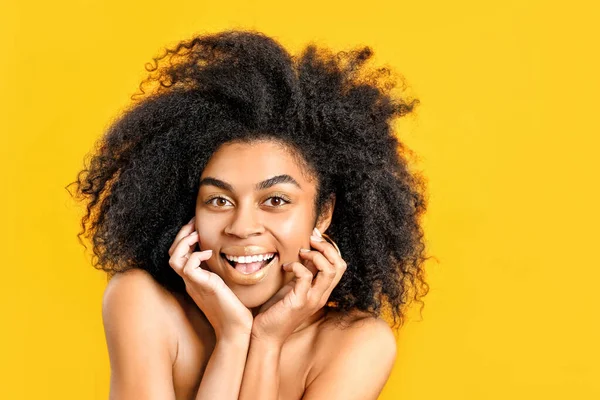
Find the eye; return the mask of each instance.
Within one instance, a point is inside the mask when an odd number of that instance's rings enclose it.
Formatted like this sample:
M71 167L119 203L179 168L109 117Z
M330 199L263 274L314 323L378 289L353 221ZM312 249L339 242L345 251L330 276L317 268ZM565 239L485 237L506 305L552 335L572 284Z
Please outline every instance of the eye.
M289 203L289 200L285 199L284 197L278 196L272 196L267 199L264 204L269 203L267 202L271 201L271 205L268 206L272 207L280 207L284 205Z
M227 203L228 203L232 204L226 198L217 196L210 199L205 203L208 204L218 208L226 207Z

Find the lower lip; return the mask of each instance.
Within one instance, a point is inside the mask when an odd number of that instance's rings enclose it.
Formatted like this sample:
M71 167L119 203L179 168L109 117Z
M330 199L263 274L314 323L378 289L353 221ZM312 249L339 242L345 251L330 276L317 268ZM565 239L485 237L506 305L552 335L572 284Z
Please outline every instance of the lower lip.
M221 256L222 261L226 264L227 268L226 271L232 281L237 284L242 285L253 285L258 283L264 279L268 273L271 266L276 264L278 260L278 254L276 254L270 262L266 265L260 269L250 274L245 274L235 269L226 259Z

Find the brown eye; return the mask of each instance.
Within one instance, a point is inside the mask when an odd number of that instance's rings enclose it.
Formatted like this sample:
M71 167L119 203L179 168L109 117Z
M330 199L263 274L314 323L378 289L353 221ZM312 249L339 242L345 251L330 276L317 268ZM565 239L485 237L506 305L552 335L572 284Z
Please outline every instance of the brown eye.
M206 203L215 207L222 208L228 205L229 201L226 199L222 197L214 197L206 202Z
M280 207L290 202L288 201L282 197L278 196L274 196L269 198L268 198L265 203L271 202L271 204L266 204L272 207Z

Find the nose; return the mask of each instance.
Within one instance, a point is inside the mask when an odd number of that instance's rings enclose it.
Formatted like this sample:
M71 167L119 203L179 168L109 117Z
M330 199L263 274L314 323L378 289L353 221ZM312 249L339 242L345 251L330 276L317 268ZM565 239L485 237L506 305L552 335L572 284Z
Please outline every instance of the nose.
M244 239L253 236L261 234L264 232L264 228L259 219L258 211L249 206L245 207L241 206L233 213L230 223L226 227L224 232L228 235L235 236Z

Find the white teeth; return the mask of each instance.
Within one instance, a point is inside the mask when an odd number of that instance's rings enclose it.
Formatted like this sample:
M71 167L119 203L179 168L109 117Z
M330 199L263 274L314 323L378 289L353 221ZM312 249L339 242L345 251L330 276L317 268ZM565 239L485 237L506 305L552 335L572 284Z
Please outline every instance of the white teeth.
M244 263L259 262L268 260L274 257L275 253L267 253L265 254L256 255L250 256L235 256L225 255L225 256L227 260L239 263Z

